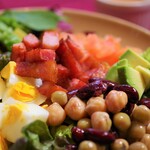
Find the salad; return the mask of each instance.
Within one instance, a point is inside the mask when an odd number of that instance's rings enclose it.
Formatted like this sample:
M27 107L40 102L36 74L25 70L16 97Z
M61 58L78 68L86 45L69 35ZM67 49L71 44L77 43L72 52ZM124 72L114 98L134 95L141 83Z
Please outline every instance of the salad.
M150 67L150 50L149 48L143 52L138 49L121 46L121 39L112 35L107 35L104 37L100 37L95 33L72 33L71 28L67 23L66 18L59 12L47 10L19 11L7 10L0 17L0 44L1 48L0 67L0 97L1 101L0 106L0 149L5 150L77 150L104 150L108 149L113 150L136 150L141 149L146 150L150 149Z

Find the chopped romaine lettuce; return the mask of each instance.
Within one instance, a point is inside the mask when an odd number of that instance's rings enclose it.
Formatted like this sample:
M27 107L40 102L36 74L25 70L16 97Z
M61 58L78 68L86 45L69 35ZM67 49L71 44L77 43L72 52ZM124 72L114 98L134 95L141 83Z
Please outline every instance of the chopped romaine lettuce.
M65 126L67 125L61 125L57 127L50 127L50 130L47 125L47 124L39 120L37 120L35 121L23 128L22 133L23 131L24 137L20 139L14 144L10 147L10 150L16 150L21 149L26 150L30 149L31 150L57 150L57 149L61 150L65 150L65 146L68 144L73 143L71 134L71 130L73 126L74 125ZM53 129L53 133L51 132Z

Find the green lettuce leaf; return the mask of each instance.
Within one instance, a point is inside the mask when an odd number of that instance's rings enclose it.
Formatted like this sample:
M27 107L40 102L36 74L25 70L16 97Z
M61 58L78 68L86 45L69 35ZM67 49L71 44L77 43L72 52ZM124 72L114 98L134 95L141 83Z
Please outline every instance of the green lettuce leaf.
M47 10L36 10L24 11L20 11L9 10L5 11L2 15L5 17L14 19L18 22L21 23L27 27L33 30L37 31L41 31L50 29L54 29L56 28L59 21L62 20L62 17L59 16L55 13L51 11Z

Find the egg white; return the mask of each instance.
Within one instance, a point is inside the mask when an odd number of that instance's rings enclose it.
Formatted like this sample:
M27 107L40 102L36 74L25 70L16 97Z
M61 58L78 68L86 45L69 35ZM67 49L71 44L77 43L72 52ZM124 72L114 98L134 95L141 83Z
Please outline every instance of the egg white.
M40 120L46 122L48 118L49 112L43 108L35 104L30 104L19 102L11 98L10 98L4 103L0 103L0 129L3 137L9 141L13 143L17 141L16 140L23 136L21 131L23 127L36 120ZM12 109L10 108L16 108L18 109L13 109L13 111L9 111Z

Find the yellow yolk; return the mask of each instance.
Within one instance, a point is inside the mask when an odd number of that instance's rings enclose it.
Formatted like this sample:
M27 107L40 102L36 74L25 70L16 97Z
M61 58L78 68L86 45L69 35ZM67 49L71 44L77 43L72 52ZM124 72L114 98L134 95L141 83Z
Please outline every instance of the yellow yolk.
M1 76L6 79L8 79L9 78L11 74L15 72L16 63L14 61L10 61L2 70L1 72Z
M17 100L24 102L29 102L35 99L37 94L37 89L33 86L26 84L28 83L22 82L17 82L12 88L12 90L10 96Z
M7 117L4 118L3 125L5 126L6 125L10 125L14 123L15 123L18 118L21 118L22 112L22 110L27 110L26 105L25 104L21 104L17 103L19 104L10 105L9 108L7 104L5 107L5 109L8 109L8 112Z
M0 135L0 150L8 150L8 147L5 140L1 134Z

